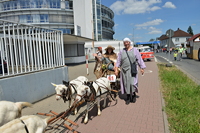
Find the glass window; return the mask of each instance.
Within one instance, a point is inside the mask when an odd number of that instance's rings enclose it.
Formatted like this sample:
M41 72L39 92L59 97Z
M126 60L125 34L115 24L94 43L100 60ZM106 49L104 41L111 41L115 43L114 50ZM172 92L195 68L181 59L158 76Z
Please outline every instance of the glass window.
M36 14L32 15L33 19L33 23L39 23L40 21L40 15L39 14Z
M31 15L27 15L27 23L32 23L33 21L33 19Z
M20 18L19 22L22 23L26 23L27 22L26 15L20 15L19 18Z
M40 14L40 22L49 22L48 15L46 14Z
M85 55L85 51L84 46L83 44L78 44L78 56L84 56Z
M80 36L81 36L81 27L79 26L77 26L77 35Z
M178 42L179 40L179 38L175 38L175 41Z
M70 1L65 1L65 7L66 9L70 9L69 2Z
M30 0L30 8L36 8L37 6L37 1L33 0Z

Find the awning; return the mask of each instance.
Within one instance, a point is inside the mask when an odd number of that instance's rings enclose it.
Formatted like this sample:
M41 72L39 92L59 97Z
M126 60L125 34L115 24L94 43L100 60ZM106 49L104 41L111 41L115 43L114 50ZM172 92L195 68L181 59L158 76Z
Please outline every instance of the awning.
M66 44L85 44L85 42L91 42L95 40L89 38L78 36L67 34L63 34L63 43Z
M147 44L145 45L152 44L159 44L161 42L159 41L153 41L149 42L136 42L136 45L144 45Z

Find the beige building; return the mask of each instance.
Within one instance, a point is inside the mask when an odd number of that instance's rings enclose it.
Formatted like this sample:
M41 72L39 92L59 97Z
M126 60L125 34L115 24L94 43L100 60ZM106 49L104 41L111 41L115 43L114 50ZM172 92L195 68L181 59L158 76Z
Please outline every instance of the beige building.
M187 45L187 57L192 58L196 60L199 60L200 62L200 33L198 34L197 34L188 39L187 43L186 47Z

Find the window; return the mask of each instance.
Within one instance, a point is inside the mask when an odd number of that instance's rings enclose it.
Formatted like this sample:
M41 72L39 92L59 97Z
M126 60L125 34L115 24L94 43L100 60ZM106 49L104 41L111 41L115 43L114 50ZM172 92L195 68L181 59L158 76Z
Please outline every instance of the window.
M33 21L33 19L31 15L27 15L27 23L32 23Z
M78 44L78 56L84 56L85 54L84 45L82 44Z
M80 36L81 36L81 27L77 25L77 35Z
M49 19L47 14L41 14L40 17L40 22L49 22Z
M175 41L178 42L179 40L179 38L175 38Z

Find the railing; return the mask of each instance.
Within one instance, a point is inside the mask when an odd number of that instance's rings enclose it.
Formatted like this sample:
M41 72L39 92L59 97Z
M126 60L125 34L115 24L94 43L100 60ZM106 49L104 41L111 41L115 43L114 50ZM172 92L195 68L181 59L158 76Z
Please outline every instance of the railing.
M3 20L0 19L0 77L5 76L15 75L38 71L57 67L65 65L64 64L64 60L63 39L63 35L62 31L42 28L30 25L22 24L9 21Z

